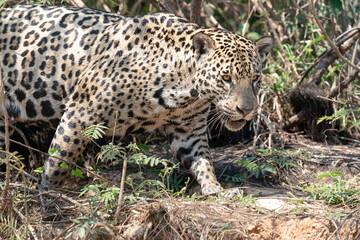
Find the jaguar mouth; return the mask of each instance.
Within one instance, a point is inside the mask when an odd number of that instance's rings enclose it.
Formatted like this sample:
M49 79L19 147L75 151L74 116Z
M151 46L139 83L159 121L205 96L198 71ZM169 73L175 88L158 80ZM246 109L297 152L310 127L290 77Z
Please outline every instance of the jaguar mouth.
M233 131L238 131L246 124L246 120L242 119L237 120L233 120L229 119L225 124L225 126L228 130Z

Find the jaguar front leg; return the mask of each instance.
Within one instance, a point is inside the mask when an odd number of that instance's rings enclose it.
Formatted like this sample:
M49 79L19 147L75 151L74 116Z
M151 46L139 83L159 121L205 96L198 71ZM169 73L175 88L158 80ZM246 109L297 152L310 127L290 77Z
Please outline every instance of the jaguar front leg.
M210 156L208 143L206 131L206 124L201 128L188 128L170 127L166 128L170 143L170 147L177 159L182 163L185 168L189 169L191 173L197 180L201 187L202 194L210 194L219 192L223 190L216 178L213 167L210 161Z
M85 146L90 141L82 136L82 126L88 126L92 125L84 119L82 119L70 109L70 111L66 111L63 116L58 126L49 149L56 149L55 153L46 160L43 169L41 186L50 188L55 187L62 187L62 186L70 176L70 171L73 167L72 164L76 163L79 157L85 148Z

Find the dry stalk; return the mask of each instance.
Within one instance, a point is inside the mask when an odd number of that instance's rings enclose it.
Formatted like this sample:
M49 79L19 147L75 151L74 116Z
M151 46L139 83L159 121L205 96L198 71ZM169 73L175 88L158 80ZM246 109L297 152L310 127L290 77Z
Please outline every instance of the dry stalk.
M330 240L334 235L335 234L340 234L338 233L341 227L343 226L347 219L349 219L352 215L358 211L356 208L354 211L353 211L348 215L346 217L341 223L339 226L337 226L336 230L329 236L328 240Z
M349 86L351 82L352 82L358 78L359 71L357 69L353 69L349 74L343 81L342 80L338 86L337 86L327 94L327 98L332 98L334 97L341 92L341 91ZM360 66L360 64L357 65Z
M29 230L31 234L34 239L35 240L37 240L38 239L36 233L35 229L30 225L28 221L29 217L28 216L26 217L21 213L17 207L13 205L13 209L16 213L26 225Z
M126 172L127 164L127 159L126 154L124 157L122 173L120 187L120 191L118 200L118 204L115 215L115 224L119 224L120 222L120 217L122 206L122 201L124 188Z
M5 102L4 89L4 85L2 77L1 64L0 66L0 98L1 104L3 108L3 113L5 124L5 151L6 151L5 156L7 159L10 155L9 154L9 147L10 143L9 138L9 118L6 107ZM4 187L1 196L0 200L1 198L0 212L3 212L6 208L8 202L4 199L6 199L8 195L9 186L10 182L10 163L9 158L6 162L6 174Z
M146 0L156 8L158 12L165 12L172 13L172 11L167 7L165 3L164 3L160 0Z
M271 32L272 32L276 42L282 53L284 53L286 52L284 48L283 48L279 37L276 31L274 26L275 24L269 16L265 8L260 0L257 0L257 3L255 0L251 0L255 3L253 4L258 4L259 7L261 11L264 15L267 20L268 24L270 27ZM289 66L295 80L298 81L300 78L300 76L297 71L296 68L293 63L292 64L288 58L287 58L283 60L287 66Z
M111 226L104 221L106 220L103 220L101 216L100 216L94 211L93 211L74 199L61 193L60 193L53 191L47 191L49 192L44 192L41 194L45 195L49 195L49 196L57 198L60 195L62 199L63 199L68 202L73 204L83 210L90 213L93 216L100 222L109 233L115 240L116 238Z
M68 3L73 6L80 7L87 7L85 3L81 0L67 0Z
M203 6L204 10L209 17L210 20L214 27L220 28L221 29L225 29L222 26L215 18L211 13L208 8L208 4L206 3L204 3Z

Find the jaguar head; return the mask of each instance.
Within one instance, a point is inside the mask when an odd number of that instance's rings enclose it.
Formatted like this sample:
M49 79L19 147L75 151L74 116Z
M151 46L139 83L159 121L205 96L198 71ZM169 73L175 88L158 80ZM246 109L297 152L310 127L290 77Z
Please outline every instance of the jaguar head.
M258 103L257 96L262 76L261 69L261 62L273 46L273 41L271 37L264 37L252 42L237 34L221 30L213 31L207 32L199 32L193 36L193 43L197 65L196 79L197 87L202 97L206 98L216 106L216 112L213 118L219 120L224 124L226 128L232 131L240 130L245 124L247 120L251 120L257 112Z

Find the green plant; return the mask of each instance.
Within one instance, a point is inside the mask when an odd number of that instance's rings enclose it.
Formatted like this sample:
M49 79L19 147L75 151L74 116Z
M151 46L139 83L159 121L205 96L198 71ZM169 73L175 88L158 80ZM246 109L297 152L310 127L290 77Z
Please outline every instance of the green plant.
M25 225L19 225L17 220L9 214L10 215L0 215L0 239L10 239L8 240L17 239L21 240L23 239L27 239L26 234L26 229Z
M119 188L115 186L108 186L110 185L106 183L102 183L104 184L91 185L84 187L79 195L80 196L81 196L90 191L91 191L93 195L90 199L90 201L96 206L98 206L97 200L103 203L108 212L109 211L116 206L116 198L120 191L120 188Z
M244 159L235 160L235 163L237 163L241 166L245 168L249 173L248 177L256 176L255 177L255 178L259 178L261 176L266 174L267 173L276 173L276 170L273 169L270 163L261 163L256 160L258 160L257 156L252 156L254 157L251 157Z
M72 220L76 225L71 229L73 229L66 237L66 239L72 239L76 238L83 239L89 239L93 240L100 239L104 239L104 235L108 233L108 231L104 229L98 228L96 227L98 223L98 221L89 216L83 216Z
M330 184L321 183L319 184L311 184L306 187L300 187L301 190L309 194L314 199L319 200L323 200L329 204L327 205L334 204L339 204L341 203L348 206L353 207L360 203L360 191L358 190L347 188L348 183L340 178L343 174L338 171L334 171L336 172L325 173L318 176L317 179L321 179L326 177L330 177L334 183ZM355 180L349 184L352 184L360 179L355 179Z
M357 108L349 107L348 108L344 107L340 108L340 109L330 116L324 116L318 119L317 123L319 124L320 123L324 121L333 122L340 119L344 119L345 120L343 125L347 126L350 119L354 117L354 121L352 121L352 125L348 128L350 129L355 127L356 126L360 126L360 108Z
M99 147L101 148L97 155L97 159L102 162L115 161L121 161L126 158L131 170L131 166L136 166L137 170L136 173L131 173L127 175L125 183L132 188L134 196L150 196L157 197L164 194L166 195L173 194L173 191L167 190L173 185L177 194L183 193L183 188L180 184L182 180L175 177L171 177L174 169L178 167L178 165L173 165L171 161L145 154L144 152L148 152L152 147L145 143L153 139L149 139L143 144L138 144L135 139L125 147L114 144L115 126L114 129L112 141L108 144ZM104 189L102 184L100 185L92 185L84 188L82 194L90 190L96 193L93 200L99 199L100 201L105 203L107 209L110 202L115 202L115 197L119 192L119 188L115 187L107 187ZM102 137L108 128L101 123L88 127L83 130L83 135L97 144L94 140ZM160 180L156 179L155 175L160 176ZM128 199L133 199L130 195ZM146 167L150 165L150 169ZM160 165L160 169L156 168ZM151 177L145 176L147 175L151 175Z

